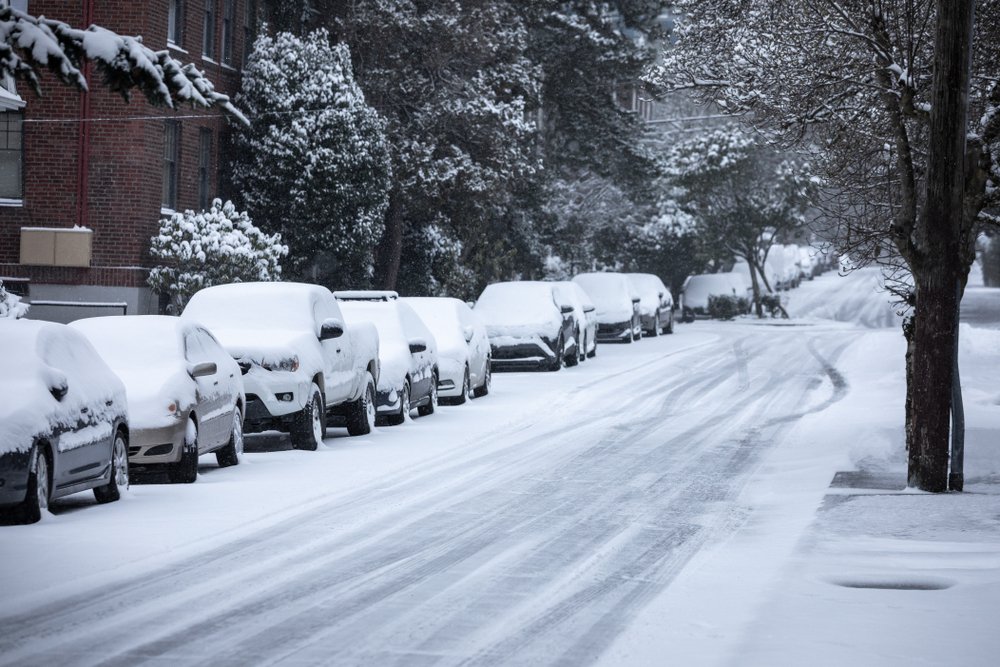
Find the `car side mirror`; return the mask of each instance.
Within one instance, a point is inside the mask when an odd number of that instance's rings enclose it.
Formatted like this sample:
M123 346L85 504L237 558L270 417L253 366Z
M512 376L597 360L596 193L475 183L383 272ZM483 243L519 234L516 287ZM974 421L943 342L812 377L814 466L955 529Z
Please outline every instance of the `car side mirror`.
M476 302L471 300L465 302L467 306L471 309L474 309Z
M411 339L409 342L409 349L411 354L415 354L427 351L427 343L422 339Z
M319 338L322 341L341 337L344 333L344 324L342 321L335 318L328 318L322 323Z
M68 393L68 383L64 380L55 385L50 387L49 390L52 396L58 401L62 401Z
M474 335L474 327L470 326L463 327L463 332L464 338L467 343L473 339Z
M590 313L595 311L596 310L596 306L590 305L588 306L584 306L583 310L585 314L586 313Z
M214 375L217 373L217 365L213 362L203 362L189 366L188 372L192 378L196 378Z
M569 305L563 305L561 306L560 307L560 312L565 315L568 314L572 314L574 310L573 306Z
M632 297L631 301L632 301L633 304L637 304L640 303L641 299L640 297Z

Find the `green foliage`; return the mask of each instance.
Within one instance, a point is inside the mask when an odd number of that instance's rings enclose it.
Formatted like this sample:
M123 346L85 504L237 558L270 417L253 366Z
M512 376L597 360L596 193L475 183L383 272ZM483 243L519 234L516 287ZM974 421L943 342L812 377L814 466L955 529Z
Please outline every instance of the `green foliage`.
M708 300L707 312L710 319L731 320L741 315L746 314L749 310L749 303L746 298L729 295L709 295Z

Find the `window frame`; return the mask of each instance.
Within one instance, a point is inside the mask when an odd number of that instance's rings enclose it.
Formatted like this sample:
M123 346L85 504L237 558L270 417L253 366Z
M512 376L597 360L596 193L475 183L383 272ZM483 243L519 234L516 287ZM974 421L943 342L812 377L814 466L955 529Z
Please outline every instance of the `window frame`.
M179 182L180 147L182 130L180 121L174 120L164 120L164 143L161 200L161 209L173 212L177 209ZM172 151L170 145L171 137L173 141Z
M211 202L210 191L211 181L210 174L213 145L213 132L211 128L199 128L199 151L198 174L198 198L200 210L207 210Z
M221 53L220 55L222 64L232 65L233 59L236 6L235 0L223 0Z
M168 0L167 44L173 46L183 49L184 25L184 19L185 11L184 0ZM171 15L173 15L173 26L171 29Z
M205 59L214 60L216 53L216 21L217 17L216 10L216 0L205 0L202 52Z
M6 110L0 112L0 118L3 118L3 128L0 132L0 136L3 136L3 144L0 148L0 152L16 154L11 163L16 163L17 173L17 181L16 194L12 191L8 193L0 192L0 205L19 205L23 202L25 185L24 180L25 153L24 146L24 114L22 110ZM18 136L17 142L18 146L14 148L7 146L9 136L12 132L9 128L13 116L20 117L14 121L19 126L15 132Z

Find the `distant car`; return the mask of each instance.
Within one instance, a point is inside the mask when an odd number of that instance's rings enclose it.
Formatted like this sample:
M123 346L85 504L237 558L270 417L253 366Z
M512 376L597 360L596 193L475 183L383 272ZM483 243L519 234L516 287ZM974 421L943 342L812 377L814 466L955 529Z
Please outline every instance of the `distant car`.
M799 257L802 277L807 280L813 280L818 271L818 262L814 261L815 254L815 250L809 246L798 246L799 252Z
M627 275L640 298L639 306L641 323L644 334L655 336L662 332L668 334L673 333L674 318L674 304L672 294L659 277L654 274L644 273L631 273Z
M439 402L450 404L463 404L467 397L478 397L487 395L491 388L490 345L484 324L465 302L453 298L439 297L408 297L400 300L412 308L432 332L438 347L438 366L440 375L438 383Z
M34 523L47 510L52 500L92 488L98 503L115 501L129 484L128 446L129 440L128 410L124 385L83 335L68 326L36 321L0 319L0 344L3 350L3 375L0 384L0 508L21 522Z
M402 424L414 407L422 417L435 413L438 402L438 385L439 375L436 340L431 332L410 306L399 300L362 300L341 301L340 308L350 326L369 322L377 330L380 342L379 357L381 371L377 387L376 415L379 423L394 425Z
M640 297L625 274L614 272L595 272L579 274L572 279L582 287L596 306L598 324L597 337L600 342L617 342L630 343L641 338L642 332L639 303Z
M747 293L747 287L741 274L728 272L728 273L704 274L689 276L682 287L682 319L687 322L691 322L697 317L708 317L709 300L710 296L728 296L735 297L745 300L744 306L748 308Z
M597 344L597 322L596 307L581 286L571 281L555 281L558 302L571 304L574 310L573 315L576 322L576 331L580 331L579 338L580 338L578 356L580 361L596 356Z
M175 317L147 315L97 317L74 321L70 326L85 335L126 386L130 418L129 462L134 471L165 469L173 482L189 483L196 482L199 456L214 452L220 467L238 465L243 451L243 426L244 394L240 367L205 328L193 322Z
M744 258L737 258L733 266L731 273L738 274L746 286L747 292L747 298L751 300L753 296L752 289L753 280L750 274L750 267ZM762 280L762 276L758 272L757 277L758 288L763 296L776 290L773 289L769 290Z
M513 281L490 284L486 287L475 304L474 310L483 320L490 340L492 369L533 368L556 371L564 365L573 366L579 362L578 346L579 334L575 327L572 304L558 302L553 282L537 281Z
M346 325L337 302L326 287L292 282L263 282L220 285L200 290L191 298L182 315L184 319L200 323L208 329L240 366L246 392L245 433L277 430L290 433L293 448L315 451L325 436L328 421L346 426L350 435L364 435L374 427L376 382L379 376L377 331L369 324Z

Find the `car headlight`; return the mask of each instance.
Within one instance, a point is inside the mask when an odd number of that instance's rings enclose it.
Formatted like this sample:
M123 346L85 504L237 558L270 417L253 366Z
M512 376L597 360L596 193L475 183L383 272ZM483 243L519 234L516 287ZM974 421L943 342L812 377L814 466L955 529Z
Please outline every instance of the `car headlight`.
M265 361L260 365L265 369L271 371L280 371L293 372L298 370L299 366L299 360L297 356L291 356L293 357L284 358L277 361Z
M170 402L167 406L167 411L168 415L176 418L180 418L182 416L181 413L179 401L175 400Z

